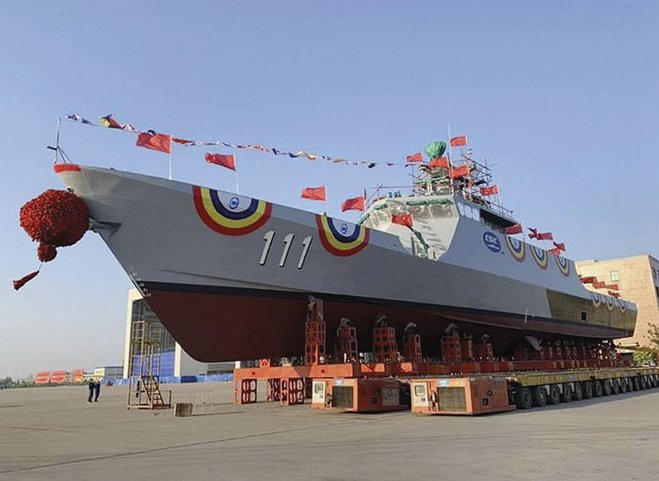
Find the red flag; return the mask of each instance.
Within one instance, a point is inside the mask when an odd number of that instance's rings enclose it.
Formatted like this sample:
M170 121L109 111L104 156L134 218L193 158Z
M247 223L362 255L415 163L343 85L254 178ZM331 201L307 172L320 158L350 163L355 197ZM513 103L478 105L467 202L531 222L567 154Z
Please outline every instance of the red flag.
M172 138L173 142L178 143L176 144L187 145L193 144L196 142L194 141L181 138Z
M553 242L553 243L555 247L556 248L562 251L564 251L566 250L565 245L564 243L559 243Z
M494 185L480 188L480 194L484 196L497 195L499 194L499 190L498 185Z
M534 238L537 239L538 233L537 229L533 228L529 228L530 231L529 238L534 239Z
M585 277L581 278L581 282L585 284L592 284L596 282L597 282L597 278L593 276L587 276L589 277Z
M39 274L39 270L37 270L25 276L20 279L16 280L13 281L13 286L15 290L19 290L21 288L28 282L38 275Z
M559 256L561 254L561 250L557 248L552 248L547 251L547 252L553 255Z
M438 157L440 158L431 159L428 164L428 167L433 168L449 168L449 162L447 157Z
M504 234L510 235L519 234L523 232L522 225L519 223L505 228L504 232L506 233Z
M459 147L466 146L468 142L467 141L467 137L465 136L457 136L459 137L454 137L450 139L450 146L453 147Z
M364 211L365 209L365 199L364 195L359 197L351 198L347 199L342 203L341 207L342 213L349 210L353 210Z
M453 179L460 178L467 176L470 174L470 169L468 165L464 165L453 169L449 172L449 178Z
M545 233L538 233L536 238L538 239L536 240L548 240L553 241L553 235L551 232L547 232Z
M608 291L608 295L609 295L616 298L620 298L620 294L616 292L610 291Z
M146 148L166 153L171 153L171 147L172 139L171 135L161 134L157 134L152 131L147 132L143 132L138 135L136 145Z
M303 189L301 194L301 198L310 200L314 200L325 201L326 199L326 189L325 185L320 187L310 187Z
M620 290L619 287L620 286L616 283L617 284L607 284L605 287L605 288L617 291Z
M209 163L222 166L226 168L234 171L236 170L235 157L233 154L216 154L206 153L205 160Z
M391 218L391 223L402 225L411 228L413 227L413 219L411 214L402 214L398 215L394 214Z
M421 162L423 161L423 157L422 153L415 153L417 154L409 155L406 157L406 161L409 163L416 163Z
M598 289L604 288L606 287L606 283L603 281L597 281L592 283L593 288Z

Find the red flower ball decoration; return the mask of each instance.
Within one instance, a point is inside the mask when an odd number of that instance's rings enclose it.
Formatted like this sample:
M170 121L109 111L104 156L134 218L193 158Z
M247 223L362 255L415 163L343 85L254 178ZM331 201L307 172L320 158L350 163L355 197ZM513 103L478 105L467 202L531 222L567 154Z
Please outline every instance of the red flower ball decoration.
M86 205L79 197L67 191L56 190L50 189L28 202L20 210L20 224L27 233L33 240L56 247L73 245L82 238L89 226L89 211Z
M53 260L57 255L57 251L55 247L49 244L41 242L38 247L37 251L38 257L41 262L48 262Z
M20 210L20 224L32 239L39 242L37 253L39 259L42 263L52 261L57 255L56 247L73 245L83 237L89 226L89 211L86 205L79 197L67 191L55 190L48 190L25 204ZM14 289L18 290L39 274L39 269L13 282Z

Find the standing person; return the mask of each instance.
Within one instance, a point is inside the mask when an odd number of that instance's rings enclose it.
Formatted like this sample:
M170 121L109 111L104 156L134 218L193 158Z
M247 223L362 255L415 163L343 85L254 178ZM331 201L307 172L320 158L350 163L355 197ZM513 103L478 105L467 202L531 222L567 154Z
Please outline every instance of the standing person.
M90 379L88 385L89 390L88 399L88 403L90 403L92 402L92 398L95 390L95 383L93 379Z
M94 401L97 402L100 394L101 386L101 380L99 379L95 381L94 390Z

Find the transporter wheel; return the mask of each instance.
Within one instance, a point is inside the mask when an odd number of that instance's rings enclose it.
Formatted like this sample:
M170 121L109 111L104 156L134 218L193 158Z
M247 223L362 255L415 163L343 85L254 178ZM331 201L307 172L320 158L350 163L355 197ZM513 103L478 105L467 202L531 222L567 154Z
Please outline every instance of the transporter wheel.
M555 384L550 386L549 394L548 399L548 403L553 404L559 404L561 401L561 393L560 389L558 385Z
M593 383L590 381L585 381L583 384L583 388L584 398L589 399L593 398Z
M528 388L523 388L519 389L516 393L515 398L517 408L522 409L530 409L533 404L533 397L531 392Z
M562 397L562 401L567 403L571 402L574 398L574 391L571 385L569 384L564 384L563 387Z
M628 379L626 378L621 378L620 381L620 392L622 393L626 393L628 390Z
M596 380L594 381L593 382L593 391L594 397L602 397L603 393L603 387L601 381L597 380Z
M533 395L533 404L538 407L544 407L547 403L547 392L544 386L538 386L534 388Z
M616 379L612 380L612 391L614 395L618 395L621 391L621 384L619 379Z
M651 375L651 384L652 388L656 388L657 386L657 375Z
M632 380L632 382L633 390L636 391L640 390L640 383L639 376L634 376Z
M603 395L606 396L610 396L612 393L612 386L611 381L607 379L607 380L602 381L603 389Z
M584 396L582 384L579 382L575 382L574 385L574 400L578 401L582 400Z
M641 378L642 385L642 389L649 389L650 387L649 378L647 375L643 375Z

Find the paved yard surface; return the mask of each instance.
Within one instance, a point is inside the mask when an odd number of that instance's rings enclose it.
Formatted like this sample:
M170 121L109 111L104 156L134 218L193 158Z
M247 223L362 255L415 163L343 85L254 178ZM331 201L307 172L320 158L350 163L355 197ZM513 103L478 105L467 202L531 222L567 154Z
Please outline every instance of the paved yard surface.
M659 480L659 390L645 391L540 409L481 417L421 417L406 413L359 415L311 411L309 405L283 408L269 402L246 407L232 405L232 383L174 385L174 401L192 403L197 392L212 395L214 406L204 414L178 419L171 412L128 411L125 407L127 391L122 387L104 387L99 403L86 403L87 387L62 387L0 391L0 480L124 481L159 480L324 480L491 480Z

